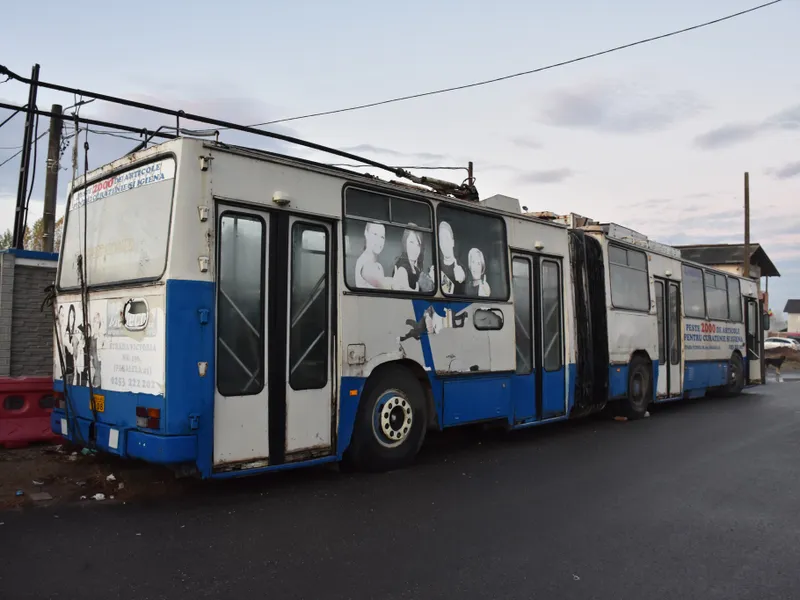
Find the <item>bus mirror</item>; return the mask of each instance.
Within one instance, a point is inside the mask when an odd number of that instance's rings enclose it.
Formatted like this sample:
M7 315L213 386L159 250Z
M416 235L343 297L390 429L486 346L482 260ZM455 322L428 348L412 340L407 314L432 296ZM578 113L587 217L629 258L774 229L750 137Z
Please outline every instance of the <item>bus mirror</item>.
M763 329L766 331L770 329L770 317L768 313L764 313L763 316Z

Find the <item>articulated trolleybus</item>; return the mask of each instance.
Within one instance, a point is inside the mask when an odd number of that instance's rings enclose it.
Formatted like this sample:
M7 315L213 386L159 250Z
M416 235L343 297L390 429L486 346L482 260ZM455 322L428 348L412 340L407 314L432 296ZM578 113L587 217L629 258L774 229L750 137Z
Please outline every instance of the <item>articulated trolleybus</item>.
M761 317L750 309L758 297L755 283L681 261L679 255L620 238L607 228L575 225L521 214L518 201L500 195L476 202L276 154L183 137L136 152L81 177L71 187L54 301L56 407L52 416L52 429L71 441L120 456L158 463L201 477L226 477L345 459L364 469L385 470L411 463L429 430L494 420L516 429L593 413L611 401L632 418L643 415L650 401L701 394L714 387L736 391L761 377L756 360L761 336L743 333Z

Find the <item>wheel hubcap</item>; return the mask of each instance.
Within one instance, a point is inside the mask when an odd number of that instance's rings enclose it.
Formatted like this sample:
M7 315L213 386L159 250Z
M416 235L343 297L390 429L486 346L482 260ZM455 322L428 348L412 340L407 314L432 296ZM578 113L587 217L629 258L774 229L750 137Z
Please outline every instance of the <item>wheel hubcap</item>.
M407 399L399 393L392 391L383 395L376 404L374 413L373 426L376 437L381 444L387 447L394 447L403 443L408 437L411 431L413 423L413 410Z

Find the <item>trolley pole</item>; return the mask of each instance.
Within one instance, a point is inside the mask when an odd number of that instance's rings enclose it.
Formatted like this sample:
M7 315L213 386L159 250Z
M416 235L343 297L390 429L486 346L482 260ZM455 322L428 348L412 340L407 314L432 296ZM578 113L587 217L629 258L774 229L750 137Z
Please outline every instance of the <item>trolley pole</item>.
M47 163L44 197L43 224L43 251L48 252L54 252L55 215L57 196L60 151L61 147L63 122L62 115L62 106L58 104L53 104L51 110L52 115L50 121Z

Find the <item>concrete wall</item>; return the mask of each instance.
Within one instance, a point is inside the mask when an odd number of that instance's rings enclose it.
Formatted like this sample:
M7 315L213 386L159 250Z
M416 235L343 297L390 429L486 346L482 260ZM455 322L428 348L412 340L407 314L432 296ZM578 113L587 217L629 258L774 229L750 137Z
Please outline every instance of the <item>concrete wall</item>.
M0 376L10 376L12 327L14 277L15 271L15 258L12 254L0 253Z
M800 333L800 314L788 314L788 333Z
M45 288L54 282L57 264L57 254L27 251L7 250L0 252L0 376L52 376L53 360L52 342L53 336L53 325L51 309L40 310L45 296Z

